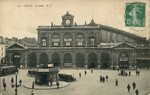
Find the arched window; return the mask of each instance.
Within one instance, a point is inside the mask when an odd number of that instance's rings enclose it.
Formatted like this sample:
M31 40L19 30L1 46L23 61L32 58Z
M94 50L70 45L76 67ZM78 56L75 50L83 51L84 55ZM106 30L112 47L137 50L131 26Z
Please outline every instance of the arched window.
M94 36L90 36L92 37L89 37L89 46L95 46L97 44L95 44L96 42L96 38Z
M55 53L52 55L52 62L55 68L55 66L60 66L60 58L59 54Z
M53 46L58 47L56 46L60 46L60 35L58 34L54 34L52 37L52 42Z
M105 69L110 67L111 63L110 65L110 55L107 53L102 53L101 56L100 60L101 58L101 67Z
M67 67L72 67L73 63L72 65L72 59L73 61L72 56L70 53L66 53L64 56L64 66Z
M85 40L84 35L82 33L78 33L80 34L77 34L76 41L77 46L84 46L85 42L84 44Z
M42 36L41 39L41 45L43 46L47 46L47 37L46 36Z
M64 37L64 46L71 46L72 44L72 38L71 34L67 33L69 34L65 34Z
M94 53L90 53L88 57L89 57L88 60L89 64L89 68L96 68L97 66L97 55Z
M36 67L37 63L37 61L35 53L30 53L28 57L28 59L29 65L27 66L32 67Z
M48 64L49 60L48 59L48 55L46 53L42 53L40 56L40 63L44 65L44 64Z
M84 54L80 53L79 52L76 56L76 67L80 68L84 68L85 59Z

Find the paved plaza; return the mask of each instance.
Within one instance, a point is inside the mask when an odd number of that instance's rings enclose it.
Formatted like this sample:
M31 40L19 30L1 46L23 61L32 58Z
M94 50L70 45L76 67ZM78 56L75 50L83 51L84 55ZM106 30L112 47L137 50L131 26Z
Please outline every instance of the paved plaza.
M71 74L77 79L75 80L77 81L68 83L62 82L60 82L61 88L57 89L56 85L52 86L54 87L44 86L40 87L35 85L35 87L42 88L41 90L34 89L34 95L76 95L136 95L135 92L135 90L133 90L132 86L133 80L136 84L136 87L139 91L139 95L150 95L148 94L150 91L150 70L140 70L140 75L136 77L135 70L131 71L131 76L118 76L118 71L110 70L94 70L92 74L90 69L84 69L79 70L75 69L63 69L59 72L62 73ZM18 87L18 95L31 95L32 88L31 90L32 83L34 79L33 77L29 77L27 73L28 70L26 69L20 69L19 72L18 76L18 80L20 80L20 78L23 82L21 87ZM3 95L15 95L14 90L15 89L11 87L11 83L10 81L13 76L15 80L15 75L8 75L10 76L1 77L1 81L3 77L4 79L5 77L7 84L7 89L8 90L4 91L2 85L0 90L2 94ZM108 81L103 82L105 83L100 82L100 75L104 76L108 75ZM131 89L129 93L127 90L127 85L129 84L131 85ZM116 87L115 82L116 79L118 79L118 87ZM80 79L79 74L81 71L81 77ZM84 73L85 70L87 71L87 74Z

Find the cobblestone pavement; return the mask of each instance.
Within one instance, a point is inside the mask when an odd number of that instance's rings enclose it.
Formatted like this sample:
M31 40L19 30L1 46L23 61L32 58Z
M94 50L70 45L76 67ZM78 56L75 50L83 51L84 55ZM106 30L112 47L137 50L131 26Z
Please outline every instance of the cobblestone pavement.
M135 92L132 87L132 82L134 81L136 84L136 88L139 89L139 95L150 95L150 94L148 94L150 91L150 70L140 70L140 76L136 76L135 71L131 71L131 76L118 76L118 71L108 70L94 70L92 74L89 69L84 69L79 70L73 69L64 69L59 72L61 73L72 74L75 78L76 76L77 81L73 82L70 83L70 85L63 88L57 89L34 90L34 95L43 95L41 94L48 95L136 95ZM8 90L4 91L2 85L1 88L0 93L2 93L2 95L15 95L14 90L15 89L11 87L10 81L13 76L15 79L15 75L8 75L10 76L5 76L5 77L7 84L7 89ZM23 83L23 85L31 83L34 79L33 77L29 77L27 74L27 70L25 69L21 69L19 72L18 76L18 80L21 79L22 79ZM20 86L22 87L18 87L18 95L31 95L31 93L32 89L24 88L26 87ZM105 83L100 82L100 78L99 80L100 75L104 76L108 75L108 81L104 82ZM131 90L129 93L127 90L127 84L130 84L131 86ZM118 79L118 87L116 87L115 82L116 79ZM79 76L79 72L81 72L81 79ZM84 73L85 70L87 71L87 74ZM3 78L2 76L1 79Z

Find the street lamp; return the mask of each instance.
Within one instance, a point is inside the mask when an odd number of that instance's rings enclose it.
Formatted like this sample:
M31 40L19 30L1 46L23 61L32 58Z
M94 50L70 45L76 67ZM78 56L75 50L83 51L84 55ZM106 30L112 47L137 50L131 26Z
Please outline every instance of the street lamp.
M15 81L16 79L15 86L15 95L19 94L16 92L18 91L17 86L18 88L17 83L17 78L18 72L16 72Z

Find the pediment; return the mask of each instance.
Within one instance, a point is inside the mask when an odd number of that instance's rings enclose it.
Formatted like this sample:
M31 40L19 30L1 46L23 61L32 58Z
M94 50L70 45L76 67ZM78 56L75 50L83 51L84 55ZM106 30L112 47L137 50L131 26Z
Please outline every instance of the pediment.
M25 49L25 47L17 43L15 43L13 44L6 49Z
M123 49L131 49L136 48L134 46L126 42L123 42L119 44L112 48L115 48L120 49L118 48Z

